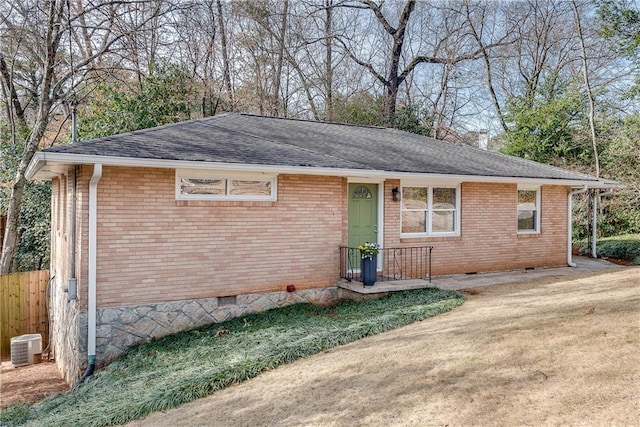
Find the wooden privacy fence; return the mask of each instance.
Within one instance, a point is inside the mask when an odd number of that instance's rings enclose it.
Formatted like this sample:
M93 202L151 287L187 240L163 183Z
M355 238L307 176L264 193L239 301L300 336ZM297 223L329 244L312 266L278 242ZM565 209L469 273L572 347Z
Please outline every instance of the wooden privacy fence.
M46 291L49 278L49 270L43 270L29 272L0 275L0 353L3 358L10 355L10 338L25 334L38 333L42 335L43 350L48 343L48 326L46 295Z

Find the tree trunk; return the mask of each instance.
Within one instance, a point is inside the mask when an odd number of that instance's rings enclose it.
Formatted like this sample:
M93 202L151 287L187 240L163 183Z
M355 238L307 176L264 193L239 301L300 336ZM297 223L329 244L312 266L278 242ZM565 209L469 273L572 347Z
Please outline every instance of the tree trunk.
M61 20L65 3L63 0L57 6L55 1L50 1L49 6L49 15L46 39L46 56L42 71L42 93L40 97L39 104L34 127L26 142L20 163L12 185L7 215L7 221L4 239L2 256L0 260L0 274L8 274L14 269L13 261L17 248L17 244L20 208L24 191L24 187L26 179L25 174L27 168L38 148L39 143L45 133L52 103L52 99L55 95L51 93L55 65L61 37Z
M582 28L579 11L575 1L572 2L572 4L575 16L576 29L578 34L581 48L581 57L583 68L583 75L585 87L589 102L589 109L588 116L590 131L590 135L594 154L595 172L595 176L599 178L600 172L599 157L597 144L597 140L595 126L595 101L590 83L588 68L587 53Z
M13 126L15 123L14 118L18 118L19 126L26 127L26 121L24 111L18 97L16 90L4 57L0 53L0 73L4 82L5 87L7 88L9 101L7 101L7 115ZM12 110L15 114L11 114Z
M2 256L0 260L0 274L7 274L12 272L14 266L13 261L17 248L18 233L20 208L22 201L26 179L25 174L26 170L38 147L39 142L45 133L48 121L48 113L50 106L48 96L42 96L39 118L37 124L27 142L15 177L11 189L11 194L7 214L7 220L3 246ZM43 111L47 112L43 116Z
M333 121L333 66L332 57L333 33L332 24L333 4L333 0L326 0L325 3L325 43L326 47L325 70L325 75L326 79L325 86L326 93L325 112L325 120L330 122Z
M230 103L230 110L234 111L235 107L234 96L231 83L229 65L227 42L225 27L224 25L221 0L217 0L218 22L221 38L221 43L223 63L223 77L229 99Z
M508 127L504 119L504 115L494 87L491 65L491 59L482 39L481 34L477 31L473 21L468 3L465 3L465 9L467 21L472 34L478 45L482 53L482 57L484 62L487 75L487 86L489 90L493 104L495 109L501 126L504 132L508 131ZM484 10L483 12L481 25L484 25Z
M281 25L278 40L279 48L274 79L274 87L272 97L272 108L271 115L277 118L279 111L279 95L281 84L283 62L284 58L285 40L286 35L289 0L284 0L283 5L283 12Z
M411 14L415 8L416 0L409 0L405 5L402 12L396 29L388 28L387 30L393 37L393 47L391 53L389 69L387 80L388 84L385 90L384 105L384 112L385 118L389 126L393 127L395 123L396 107L399 87L403 80L399 78L399 67L404 41L407 24L408 24Z

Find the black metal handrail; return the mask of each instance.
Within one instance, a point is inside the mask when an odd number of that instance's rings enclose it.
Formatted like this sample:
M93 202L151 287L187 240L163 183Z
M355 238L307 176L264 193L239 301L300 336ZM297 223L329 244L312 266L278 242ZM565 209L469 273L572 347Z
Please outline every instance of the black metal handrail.
M415 279L420 279L427 280L431 284L432 259L431 261L432 246L422 246L418 247L381 248L377 257L378 263L378 272L376 281L389 281ZM361 281L360 269L361 257L360 251L356 248L340 246L340 277L349 281Z

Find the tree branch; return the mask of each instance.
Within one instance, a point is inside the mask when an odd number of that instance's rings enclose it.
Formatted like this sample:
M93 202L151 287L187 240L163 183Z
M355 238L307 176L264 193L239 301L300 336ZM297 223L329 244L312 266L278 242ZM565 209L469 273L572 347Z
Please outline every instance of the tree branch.
M372 10L378 20L385 30L387 32L392 36L396 34L397 29L393 28L386 19L383 14L381 10L379 5L375 3L371 0L357 0L361 3L367 6L371 10ZM410 0L409 3L416 1L414 0Z

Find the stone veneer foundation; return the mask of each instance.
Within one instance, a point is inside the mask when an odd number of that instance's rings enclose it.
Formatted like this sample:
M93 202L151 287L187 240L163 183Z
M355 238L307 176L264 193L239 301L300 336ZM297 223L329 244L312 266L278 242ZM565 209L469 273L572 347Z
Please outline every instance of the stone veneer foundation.
M85 369L87 365L86 360L87 322L86 310L80 310L78 301L69 301L67 292L63 290L67 287L56 277L50 290L51 292L49 309L50 315L50 349L55 356L57 366L68 383L73 383L78 377L77 373ZM79 355L84 348L84 358L80 359Z
M292 304L308 302L321 305L333 303L339 299L339 292L337 287L295 291L239 295L235 297L235 303L227 303L230 297L174 301L170 302L105 308L97 308L96 342L97 366L102 367L124 353L126 349L141 342L209 324L216 323L255 312L260 312ZM56 359L68 382L73 382L80 376L87 365L86 357L87 341L87 313L70 307L62 298L56 298L59 312L64 315L54 333L64 334L66 343L73 343L68 348L79 349L76 353L59 349L56 353ZM68 325L80 324L80 328L62 329L60 323ZM79 317L80 322L76 323L71 320L75 316Z

